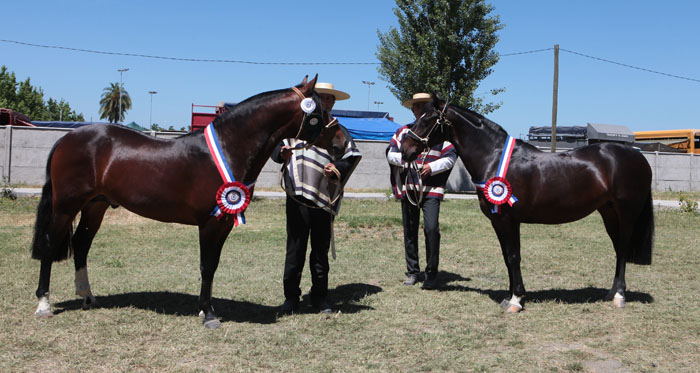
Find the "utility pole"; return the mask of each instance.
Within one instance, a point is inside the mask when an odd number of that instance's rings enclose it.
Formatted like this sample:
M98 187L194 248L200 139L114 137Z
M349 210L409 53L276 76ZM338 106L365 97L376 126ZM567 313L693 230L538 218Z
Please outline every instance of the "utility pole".
M377 109L379 112L379 106L380 104L384 104L384 102L378 101L374 101L374 105L375 104L377 105Z
M368 81L364 81L363 79L362 83L368 85L368 104L367 109L369 112L370 108L370 87L376 83L374 82Z
M552 153L556 152L556 134L557 116L558 94L558 83L559 51L559 45L555 43L554 48L554 67L553 90L552 117L551 144L551 151Z
M129 70L129 68L125 68L121 69L117 69L120 74L120 78L119 95L119 105L118 122L121 122L122 111L121 110L121 101L123 85L122 81L122 77L123 73Z
M149 123L150 127L148 128L152 128L153 123L152 120L152 103L153 95L159 93L156 91L150 91L147 93L149 93L151 98L150 103L150 110Z

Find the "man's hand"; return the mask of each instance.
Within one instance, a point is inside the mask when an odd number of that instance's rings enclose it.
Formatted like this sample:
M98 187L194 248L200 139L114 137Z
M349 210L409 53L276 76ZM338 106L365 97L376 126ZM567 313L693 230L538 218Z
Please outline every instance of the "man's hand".
M280 157L284 160L288 160L290 159L292 155L292 151L290 146L283 146L280 151Z
M330 178L333 178L333 176L339 178L339 173L337 169L333 163L329 163L324 166L324 175Z
M421 169L420 172L420 176L423 178L427 177L431 175L431 168L429 164L424 164Z

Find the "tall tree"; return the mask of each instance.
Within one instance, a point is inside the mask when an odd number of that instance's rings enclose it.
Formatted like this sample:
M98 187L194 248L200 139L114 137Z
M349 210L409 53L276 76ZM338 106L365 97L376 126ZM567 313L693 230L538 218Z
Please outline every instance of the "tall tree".
M125 114L131 107L131 100L127 91L122 88L118 82L110 83L109 87L104 88L101 100L100 101L100 119L107 119L112 123L122 122L125 116ZM121 96L121 113L120 110L120 94Z
M491 68L498 60L498 54L493 50L498 40L497 31L503 28L498 16L488 16L494 8L483 0L396 0L397 7L393 11L398 19L399 29L392 27L385 33L378 31L379 43L376 55L382 64L377 68L381 78L389 83L388 89L401 101L408 99L413 93L420 92L436 93L454 103L485 114L498 108L501 103L484 103L483 98L474 96L474 91L480 82L492 72ZM489 91L493 96L504 91L504 87Z
M61 99L60 103L51 98L46 102L44 102L44 94L41 88L32 86L29 76L25 81L18 83L14 72L9 72L5 65L0 67L0 107L11 109L27 115L33 120L60 120L62 115L64 120L75 121L84 121L83 115L71 110L70 106L65 100Z

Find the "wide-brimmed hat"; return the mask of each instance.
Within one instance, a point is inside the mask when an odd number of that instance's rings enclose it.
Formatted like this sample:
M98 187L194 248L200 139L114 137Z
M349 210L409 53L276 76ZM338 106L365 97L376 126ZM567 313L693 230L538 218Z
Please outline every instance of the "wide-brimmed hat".
M329 94L334 96L337 101L349 99L350 95L348 93L338 90L334 89L334 85L330 83L324 82L317 82L314 89L317 93L322 94Z
M413 104L417 102L427 102L431 101L431 95L427 93L415 93L412 98L407 100L402 103L402 105L410 109L411 109Z

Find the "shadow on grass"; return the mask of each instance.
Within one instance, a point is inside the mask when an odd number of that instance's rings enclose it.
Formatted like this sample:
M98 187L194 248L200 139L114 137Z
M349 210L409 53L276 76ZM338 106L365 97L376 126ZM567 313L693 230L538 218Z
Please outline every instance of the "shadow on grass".
M137 292L109 295L96 297L100 308L110 309L132 307L167 315L184 316L196 316L199 311L197 306L198 296L189 294L162 291L154 292ZM240 323L246 322L264 324L276 323L278 306L270 306L243 301L214 298L213 303L214 308L223 322L230 321ZM339 286L329 290L328 299L334 310L344 313L354 313L374 308L354 303L365 297L383 291L380 287L368 284L354 283ZM82 310L82 298L54 304L54 315L67 311ZM302 313L312 313L313 309L308 306L308 312L304 312L307 307L302 307Z
M577 304L594 303L604 301L608 293L609 289L590 287L576 289L552 289L526 292L525 302L541 303L539 302L554 301L566 304ZM438 278L439 291L457 291L474 292L488 296L495 302L500 304L502 300L511 298L508 290L479 289L461 285L453 285L449 283L460 281L472 281L468 278L465 278L458 274L441 271ZM630 291L625 291L625 298L626 302L652 303L655 299L650 294L642 292Z

